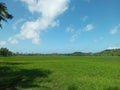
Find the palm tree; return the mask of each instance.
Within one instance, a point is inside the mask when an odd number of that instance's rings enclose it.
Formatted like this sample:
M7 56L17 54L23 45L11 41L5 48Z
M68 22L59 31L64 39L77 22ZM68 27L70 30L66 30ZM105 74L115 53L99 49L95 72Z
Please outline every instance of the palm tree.
M7 8L5 4L5 3L0 2L0 22L2 21L2 20L7 22L7 19L12 19L14 17L12 15L7 12ZM2 28L2 24L0 23L0 27Z

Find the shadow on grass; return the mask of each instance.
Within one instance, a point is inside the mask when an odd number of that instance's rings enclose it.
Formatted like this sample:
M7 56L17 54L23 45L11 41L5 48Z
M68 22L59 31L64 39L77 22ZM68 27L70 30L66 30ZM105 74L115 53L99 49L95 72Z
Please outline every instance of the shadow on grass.
M112 87L111 85L110 87L103 89L106 90L120 90L120 88L116 86Z
M24 65L28 64L32 64L30 63L18 63L20 62L16 63L12 62L13 63L7 62L0 62L1 65L6 66L10 66L8 65L12 66L10 65L14 66L19 65L23 65L26 64Z
M39 87L44 89L48 89L49 90L50 88L46 86L42 86L39 84L44 83L52 81L49 79L49 76L52 72L50 70L36 69L29 69L31 70L25 69L20 69L16 67L15 68L15 63L13 67L6 66L8 65L4 66L0 66L0 90L20 90L16 87L26 88L30 88ZM10 63L9 64L10 66ZM12 64L13 66L13 63Z
M74 84L70 84L72 85L69 85L67 90L78 90L78 86Z

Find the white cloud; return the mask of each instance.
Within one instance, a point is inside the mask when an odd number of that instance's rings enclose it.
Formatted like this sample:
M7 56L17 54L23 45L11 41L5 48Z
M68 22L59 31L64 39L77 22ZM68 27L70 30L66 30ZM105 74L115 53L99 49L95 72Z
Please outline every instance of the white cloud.
M2 46L6 45L6 41L0 41L0 46Z
M75 28L73 28L73 25L71 25L66 28L66 32L71 34L70 41L71 42L75 42L76 41L78 37L81 32L81 29L75 30Z
M90 31L94 29L94 26L91 24L90 24L86 25L86 27L84 29L84 31Z
M119 24L113 28L110 32L110 34L117 34L120 30L120 24Z
M78 34L73 34L70 39L70 43L71 42L77 41L76 40L78 36Z
M82 19L83 23L84 22L88 19L88 16L84 16Z
M112 29L110 33L112 34L116 34L117 33L117 29Z
M59 20L54 21L52 24L51 22L51 27L55 27L60 25L60 24Z
M120 46L116 46L112 47L111 46L106 49L120 49Z
M19 24L21 23L26 20L22 18L18 20L13 24L13 30L17 30L18 23Z
M18 40L14 39L16 38L10 37L8 40L9 43L14 45L18 44Z
M22 25L20 33L15 36L14 38L17 39L31 39L32 41L32 43L37 44L41 43L40 42L40 34L44 31L49 27L54 27L59 25L59 21L55 19L58 17L58 16L65 12L68 8L68 4L70 0L22 0L20 1L26 4L29 11L34 14L35 13L37 13L41 15L34 21L28 21L26 22Z
M73 32L75 31L73 27L69 26L68 26L66 30L66 32L74 33Z
M86 25L84 28L81 29L80 27L78 30L75 30L73 27L69 26L67 27L66 32L72 33L72 35L70 39L70 42L72 42L76 41L81 32L82 32L86 31L84 32L90 31L94 29L94 26L91 24ZM101 37L100 36L99 40L103 40L105 38ZM94 40L95 43L97 40Z
M28 6L29 11L33 13L35 12L40 13L41 13L43 17L55 18L57 16L61 14L68 8L67 5L69 1L70 0L20 0L23 2L27 4Z
M77 40L81 32L81 29L77 30L74 30L73 34L70 39L70 42L73 42Z

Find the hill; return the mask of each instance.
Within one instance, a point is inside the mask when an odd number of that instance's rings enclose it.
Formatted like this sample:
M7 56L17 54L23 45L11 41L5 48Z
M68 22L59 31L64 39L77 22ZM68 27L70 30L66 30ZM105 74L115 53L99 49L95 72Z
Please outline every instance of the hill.
M115 56L120 56L120 49L108 49L101 52L97 53L94 54L97 55L102 55Z
M69 55L82 56L89 56L93 55L98 56L120 56L120 49L109 49L96 53L88 52L90 53L80 52L75 52Z

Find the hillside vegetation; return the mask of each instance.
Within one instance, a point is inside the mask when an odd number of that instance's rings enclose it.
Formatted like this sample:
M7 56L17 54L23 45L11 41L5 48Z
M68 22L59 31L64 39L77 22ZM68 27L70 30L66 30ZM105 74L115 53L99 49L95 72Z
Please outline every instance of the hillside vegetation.
M120 56L120 49L108 49L100 52L94 53L89 52L91 53L78 52L75 52L70 55L73 55L86 56L91 56L92 55L97 56L95 55L100 56Z
M99 53L96 54L99 55L103 55L116 56L120 56L120 49L114 49L108 50L110 49L106 50L105 50Z
M90 53L81 52L77 52L64 54L56 53L47 54L37 53L22 53L16 52L18 53L13 52L6 48L1 48L0 51L0 56L17 56L15 55L23 56L23 55L27 56L25 55L30 56L47 56L45 55L49 56L47 55L58 56L62 56L60 55L65 56L120 56L120 49L109 49L99 52L95 53L89 52Z

